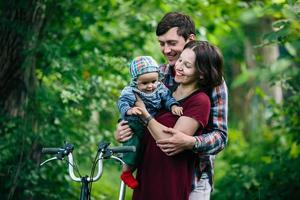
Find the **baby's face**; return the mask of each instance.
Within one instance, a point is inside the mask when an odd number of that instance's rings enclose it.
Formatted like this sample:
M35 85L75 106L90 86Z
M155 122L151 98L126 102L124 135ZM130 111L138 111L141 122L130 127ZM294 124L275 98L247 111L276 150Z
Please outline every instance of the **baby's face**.
M152 72L148 73L138 76L137 81L137 88L141 91L145 93L152 93L156 88L158 83L159 75L157 72Z

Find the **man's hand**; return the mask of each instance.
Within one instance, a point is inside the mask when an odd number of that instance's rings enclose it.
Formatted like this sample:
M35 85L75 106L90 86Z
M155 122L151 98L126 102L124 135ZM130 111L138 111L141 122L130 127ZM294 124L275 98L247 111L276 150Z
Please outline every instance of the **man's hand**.
M129 126L127 121L122 120L121 122L117 124L117 128L114 134L115 138L118 142L124 142L128 140L132 137L133 133Z
M183 108L179 106L175 105L174 104L171 108L172 115L173 114L179 116L181 116L183 113Z
M187 135L180 131L172 128L167 128L163 130L163 131L172 135L171 137L166 139L162 139L157 141L156 142L158 146L166 155L171 156L179 153L183 151L188 149L192 149L195 143L195 141L196 139L192 136Z

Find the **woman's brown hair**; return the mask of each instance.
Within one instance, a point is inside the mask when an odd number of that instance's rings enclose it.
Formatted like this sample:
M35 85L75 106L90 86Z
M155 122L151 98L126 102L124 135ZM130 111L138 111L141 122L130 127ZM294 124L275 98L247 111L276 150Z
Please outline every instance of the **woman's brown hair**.
M219 85L223 82L223 56L220 50L215 46L206 41L190 41L185 45L184 49L188 48L194 51L194 52L196 56L195 64L200 74L199 80L200 88L206 90L206 91L210 91L215 87Z

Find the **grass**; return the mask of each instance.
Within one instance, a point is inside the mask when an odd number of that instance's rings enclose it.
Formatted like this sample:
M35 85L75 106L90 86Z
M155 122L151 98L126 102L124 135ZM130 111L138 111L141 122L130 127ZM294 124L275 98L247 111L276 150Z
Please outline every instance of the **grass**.
M95 183L93 183L92 193L93 199L102 200L111 200L118 199L119 192L120 186L121 181L120 180L121 167L118 162L117 164L115 161L108 160L106 160L102 163L104 163L104 168L102 176L100 180ZM132 192L131 188L126 187L126 193L125 200L131 200Z

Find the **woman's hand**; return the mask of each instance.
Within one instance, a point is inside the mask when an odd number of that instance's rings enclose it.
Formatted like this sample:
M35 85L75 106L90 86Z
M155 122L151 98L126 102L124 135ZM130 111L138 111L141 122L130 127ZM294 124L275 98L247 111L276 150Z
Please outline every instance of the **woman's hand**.
M117 128L114 134L115 139L119 142L125 142L131 138L133 134L133 133L129 126L127 121L122 120L121 122L117 124Z
M166 133L171 134L171 137L164 139L159 140L156 142L158 146L166 155L171 156L179 153L183 151L188 149L192 149L195 143L195 138L192 136L187 135L184 133L178 130L171 128L167 128L163 130Z

